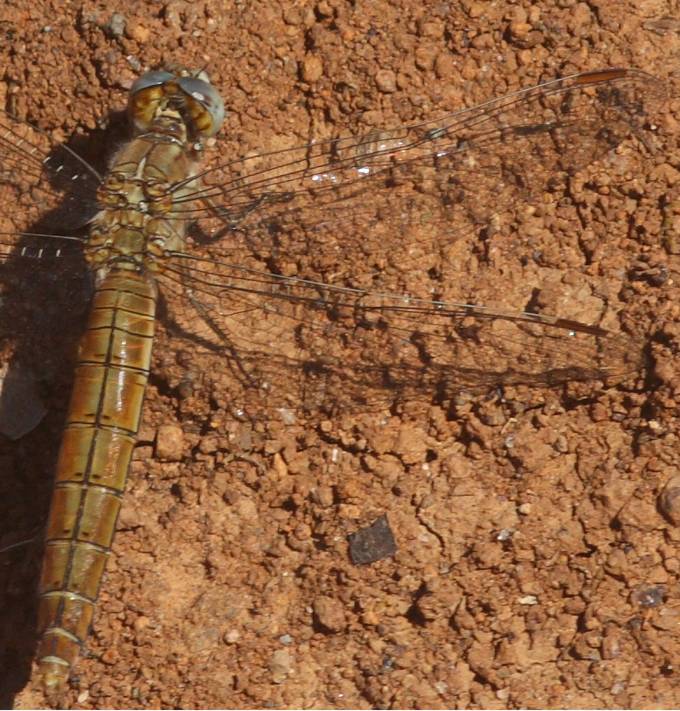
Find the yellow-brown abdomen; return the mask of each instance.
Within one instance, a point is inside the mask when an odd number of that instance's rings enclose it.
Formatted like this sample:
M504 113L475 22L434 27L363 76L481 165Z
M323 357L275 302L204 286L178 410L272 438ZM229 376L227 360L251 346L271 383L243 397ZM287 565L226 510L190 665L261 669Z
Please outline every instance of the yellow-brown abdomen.
M156 303L156 288L152 281L133 271L113 269L97 288L87 329L80 341L78 362L64 436L58 460L55 483L47 529L45 554L39 588L38 628L40 639L36 656L46 692L58 690L66 681L90 627L101 580L112 542L133 449L140 422L144 393L150 365Z

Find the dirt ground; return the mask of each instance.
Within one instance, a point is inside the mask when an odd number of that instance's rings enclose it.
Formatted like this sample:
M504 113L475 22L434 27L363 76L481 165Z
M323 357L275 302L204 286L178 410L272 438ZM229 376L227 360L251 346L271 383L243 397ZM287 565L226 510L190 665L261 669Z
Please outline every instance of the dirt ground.
M553 77L606 66L632 66L656 75L667 84L670 99L658 117L650 146L628 143L620 170L602 170L578 193L551 195L561 215L559 234L538 229L531 244L546 257L524 285L513 236L499 240L484 276L470 283L467 257L448 265L447 276L477 302L502 301L507 308L523 309L534 286L549 283L556 296L548 311L589 321L588 298L599 289L615 296L621 310L645 346L647 366L637 379L620 384L517 388L441 404L428 391L408 405L314 421L303 417L254 423L226 416L229 387L216 366L199 360L195 394L182 398L181 354L190 348L161 325L138 448L92 633L61 703L66 708L392 708L679 707L680 608L678 392L680 209L677 192L680 22L678 3L668 0L461 2L362 1L276 2L79 2L8 0L0 7L0 93L15 112L61 139L97 129L99 120L125 106L126 91L140 71L170 61L207 68L229 111L220 145L225 157L270 150L363 125L395 125L450 111ZM16 441L0 440L0 708L44 707L41 691L29 682L41 533L68 390L68 346L44 356L50 374L41 385L48 412L38 427ZM395 537L396 554L370 564L354 565L347 537L385 514ZM81 324L70 314L52 320L70 338ZM522 220L509 218L519 235Z

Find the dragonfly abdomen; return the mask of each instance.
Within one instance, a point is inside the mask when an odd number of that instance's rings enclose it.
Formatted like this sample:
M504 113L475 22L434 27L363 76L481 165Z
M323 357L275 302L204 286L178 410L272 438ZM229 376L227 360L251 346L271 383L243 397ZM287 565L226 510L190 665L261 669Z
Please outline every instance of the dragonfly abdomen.
M150 366L157 293L155 283L145 275L134 271L113 268L95 291L88 327L80 341L78 362L64 436L58 461L46 537L46 548L39 590L39 646L36 654L45 690L57 690L65 683L89 630L104 568L110 551L130 461L140 423L144 393Z

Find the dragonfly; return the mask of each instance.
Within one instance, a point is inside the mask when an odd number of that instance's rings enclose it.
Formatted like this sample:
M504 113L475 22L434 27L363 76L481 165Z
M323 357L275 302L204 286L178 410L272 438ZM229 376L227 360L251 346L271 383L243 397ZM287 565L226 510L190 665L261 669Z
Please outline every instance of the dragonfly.
M481 240L501 211L513 201L533 200L635 135L643 138L664 91L656 79L636 69L610 68L562 77L418 124L344 136L233 160L221 160L217 133L225 117L222 99L205 74L172 67L146 73L131 86L128 109L133 132L101 173L74 150L7 112L0 115L0 262L4 307L10 309L39 271L69 290L71 309L91 298L88 323L80 342L72 397L57 465L39 592L37 667L49 694L64 689L90 628L140 422L157 315L213 361L216 378L226 373L234 380L233 417L248 418L331 417L342 412L386 407L424 394L441 403L461 393L515 384L550 386L580 380L619 381L644 367L644 352L639 340L597 325L534 310L510 311L447 297L452 287L437 277L470 235ZM2 334L6 357L21 360L15 331L26 325L16 322Z

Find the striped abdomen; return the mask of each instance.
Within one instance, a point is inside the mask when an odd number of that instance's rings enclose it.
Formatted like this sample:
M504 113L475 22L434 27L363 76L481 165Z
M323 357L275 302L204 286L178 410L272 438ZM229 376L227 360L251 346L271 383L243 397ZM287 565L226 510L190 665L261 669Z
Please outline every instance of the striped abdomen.
M87 328L80 342L78 362L65 430L58 461L46 537L46 546L39 590L38 627L40 638L36 656L46 691L58 690L66 681L90 627L102 577L111 547L132 453L140 423L144 393L150 366L157 293L152 280L134 271L114 267L97 287Z

